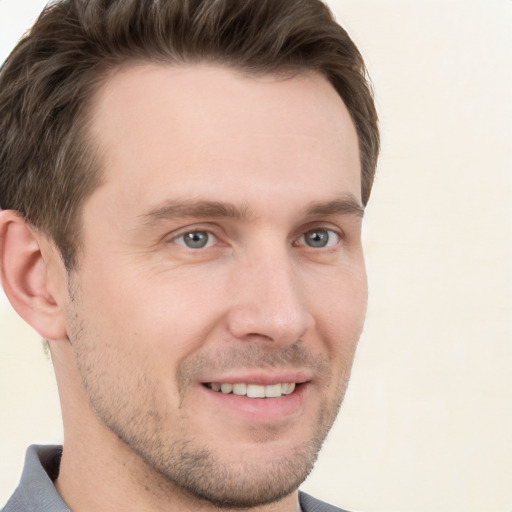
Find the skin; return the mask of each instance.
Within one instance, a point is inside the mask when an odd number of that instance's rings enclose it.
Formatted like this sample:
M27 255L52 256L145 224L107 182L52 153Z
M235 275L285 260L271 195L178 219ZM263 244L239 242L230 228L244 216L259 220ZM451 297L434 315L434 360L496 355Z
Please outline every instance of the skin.
M341 99L325 79L311 72L288 78L246 76L226 68L201 64L181 67L141 64L119 69L95 96L92 127L105 171L105 181L84 204L78 269L68 276L57 252L42 234L29 230L42 255L39 288L48 304L32 323L50 340L63 410L65 445L57 488L72 510L217 510L223 507L294 512L299 484L309 472L343 398L366 309L366 278L361 239L362 218L359 152L355 128ZM204 385L213 382L243 382L263 384L300 382L293 394L277 398L252 399L217 393ZM3 221L13 223L10 247L15 245L21 220ZM206 242L205 247L187 247L187 237Z

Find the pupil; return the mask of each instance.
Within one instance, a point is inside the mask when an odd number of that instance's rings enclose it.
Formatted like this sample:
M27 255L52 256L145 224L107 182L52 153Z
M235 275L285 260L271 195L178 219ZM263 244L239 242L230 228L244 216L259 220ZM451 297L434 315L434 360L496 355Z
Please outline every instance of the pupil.
M306 243L312 247L325 247L327 244L329 239L329 235L327 231L323 230L316 230L306 233Z
M192 233L187 233L184 237L185 244L190 248L202 248L206 245L208 241L208 237L207 233L203 232L190 232Z

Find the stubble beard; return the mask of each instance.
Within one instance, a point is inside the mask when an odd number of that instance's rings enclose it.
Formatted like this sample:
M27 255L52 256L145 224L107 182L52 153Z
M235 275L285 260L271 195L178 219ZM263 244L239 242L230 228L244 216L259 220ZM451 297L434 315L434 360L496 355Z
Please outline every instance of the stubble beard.
M89 326L75 312L75 319L70 338L82 384L88 397L90 406L99 421L121 440L128 449L140 457L146 468L146 488L153 484L158 491L172 497L178 492L185 498L205 501L219 508L229 509L258 507L278 501L297 490L312 469L322 445L338 413L348 382L352 360L348 361L341 375L334 383L329 363L318 358L299 342L277 354L264 353L258 346L246 345L249 348L233 350L231 356L222 355L214 360L204 354L183 365L179 377L179 389L182 402L185 398L188 382L206 360L210 366L235 367L243 361L245 368L263 366L297 366L307 361L307 367L315 367L315 373L324 380L324 385L336 387L330 401L326 399L318 408L318 416L310 434L293 452L267 462L245 460L235 464L221 460L224 454L216 454L204 440L190 434L186 428L186 415L175 419L170 432L165 398L154 392L159 388L142 369L143 365L136 366L128 379L118 379L111 369L126 359L120 355L120 348L114 344L100 343L90 332ZM105 359L105 348L110 351ZM273 435L269 429L269 438Z

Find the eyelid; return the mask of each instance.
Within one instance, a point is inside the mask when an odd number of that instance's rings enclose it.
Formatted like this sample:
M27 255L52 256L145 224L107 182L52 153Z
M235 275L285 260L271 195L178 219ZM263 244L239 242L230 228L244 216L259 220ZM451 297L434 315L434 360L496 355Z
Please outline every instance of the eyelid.
M172 239L187 233L196 232L206 232L211 233L214 235L219 231L218 226L215 224L207 222L198 222L179 226L167 232L164 238L168 239Z
M298 236L293 243L294 246L306 247L317 251L320 250L328 250L338 245L343 241L345 234L340 228L331 226L327 226L323 224L319 224L317 225L309 226L305 229L303 228ZM337 239L334 244L321 247L314 247L310 246L305 243L299 243L308 233L316 230L321 231L325 231L331 233L335 235Z
M214 234L208 231L202 230L197 230L193 231L187 231L174 237L173 237L172 241L177 244L184 247L184 248L196 251L206 249L210 247L216 243L218 239ZM208 237L207 241L205 246L194 248L190 247L185 243L184 236L193 233L207 233ZM183 243L177 241L182 238Z
M176 241L185 235L191 233L203 232L208 234L211 239L203 249L207 248L222 241L222 235L218 233L219 229L216 229L216 225L193 224L178 229L166 235L163 239L168 243L176 243ZM301 228L297 236L293 238L292 243L293 246L305 246L316 250L333 248L331 246L316 248L309 246L304 243L298 243L308 233L315 230L322 230L333 234L338 238L337 243L340 243L345 237L344 231L338 226L333 226L332 224L326 225L323 223L317 223L315 222ZM178 243L179 245L189 249L185 243Z
M214 243L218 243L221 237L215 232L219 230L213 229L213 226L197 225L190 225L179 229L173 232L166 235L164 239L169 243L176 243L181 246L185 247L187 249L191 249L184 243L178 243L177 240L182 237L190 233L207 233L212 241L209 240L207 244L203 249L209 248L213 245L212 240Z

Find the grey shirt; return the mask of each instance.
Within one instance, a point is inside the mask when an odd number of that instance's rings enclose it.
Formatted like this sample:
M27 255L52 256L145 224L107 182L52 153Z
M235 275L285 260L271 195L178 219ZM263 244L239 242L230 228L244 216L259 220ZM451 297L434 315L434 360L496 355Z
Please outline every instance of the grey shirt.
M32 445L27 450L23 472L19 485L1 512L70 512L69 508L63 500L52 483L58 476L62 451L62 446L44 446ZM303 512L347 512L315 499L305 493L299 492L299 509Z

